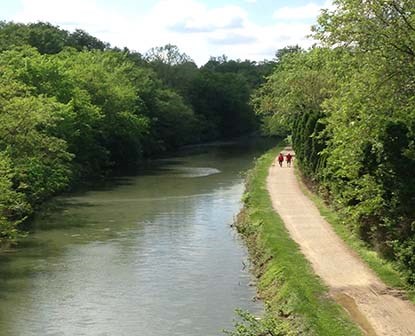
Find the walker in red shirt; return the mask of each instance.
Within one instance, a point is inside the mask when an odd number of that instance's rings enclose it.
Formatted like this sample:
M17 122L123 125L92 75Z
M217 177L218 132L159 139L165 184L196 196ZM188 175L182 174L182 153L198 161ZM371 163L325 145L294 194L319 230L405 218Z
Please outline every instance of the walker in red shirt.
M284 160L284 157L282 153L280 153L278 157L278 162L280 166L281 168Z
M292 155L289 153L286 155L287 167L291 167Z

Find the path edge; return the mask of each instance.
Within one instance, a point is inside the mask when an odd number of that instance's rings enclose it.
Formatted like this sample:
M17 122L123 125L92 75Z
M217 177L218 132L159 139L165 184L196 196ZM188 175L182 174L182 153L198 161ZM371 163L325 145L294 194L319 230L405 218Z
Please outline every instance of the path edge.
M267 189L267 180L272 163L277 153L282 150L282 146L278 146L257 159L255 166L246 176L246 190L243 198L244 206L237 219L236 228L243 237L247 245L253 267L253 272L257 279L257 286L260 298L265 301L268 312L275 316L276 320L284 319L288 321L293 331L293 335L328 335L332 336L341 335L362 335L361 329L353 323L350 317L341 305L339 305L329 293L328 288L313 271L310 264L300 250L299 246L291 238L283 222L272 206L272 201Z
M316 207L321 215L333 230L338 237L343 241L345 245L353 254L357 255L365 265L371 271L389 288L392 295L406 299L415 304L415 289L408 286L402 274L400 274L393 262L387 260L381 257L373 250L366 246L364 242L351 232L349 228L344 225L339 223L341 220L339 214L328 205L324 201L321 197L307 186L303 179L300 168L295 168L294 172L298 184L303 193Z

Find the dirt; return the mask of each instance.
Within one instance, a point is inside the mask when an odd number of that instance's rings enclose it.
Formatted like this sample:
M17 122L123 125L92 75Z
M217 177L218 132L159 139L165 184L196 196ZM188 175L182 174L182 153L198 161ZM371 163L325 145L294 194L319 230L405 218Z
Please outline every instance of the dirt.
M328 285L330 293L334 299L346 309L351 317L362 329L366 335L388 336L401 335L415 335L415 306L410 302L404 299L393 290L387 287L374 273L334 232L332 228L323 218L316 207L302 192L294 173L294 165L289 169L284 161L282 169L276 161L269 169L267 181L267 188L270 194L273 206L283 220L285 225L291 236L300 247L302 252L310 262L316 274ZM286 149L284 154L290 150Z

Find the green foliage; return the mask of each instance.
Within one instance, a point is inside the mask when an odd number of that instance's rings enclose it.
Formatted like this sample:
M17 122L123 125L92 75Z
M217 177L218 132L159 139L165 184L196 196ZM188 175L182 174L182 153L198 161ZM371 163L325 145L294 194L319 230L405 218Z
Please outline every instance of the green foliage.
M30 203L39 203L63 188L68 184L70 174L69 165L72 157L66 150L66 142L48 134L48 130L54 127L57 121L57 111L63 107L52 99L41 97L15 97L7 101L3 101L0 107L0 148L8 153L13 162L17 191L24 192Z
M169 44L165 45L166 46L152 48L146 53L145 58L149 65L157 74L164 84L165 84L170 88L175 90L188 101L188 96L192 83L198 72L198 68L190 56L180 51L177 46Z
M208 121L207 126L206 133L214 137L230 138L247 133L253 129L255 124L254 116L251 108L248 104L251 90L247 81L243 75L235 73L224 73L203 69L194 81L190 92L191 102L198 114L202 115L204 119Z
M415 237L410 237L412 238L407 239L402 243L396 242L396 254L398 259L403 266L401 270L406 275L407 279L410 284L415 284L415 275L413 270L415 269Z
M31 212L31 207L27 202L23 194L14 190L13 185L14 173L11 160L7 153L3 152L0 152L0 244L7 242L13 241L17 238L18 234L17 226L24 217L27 214Z
M329 92L332 88L332 83L329 70L326 61L330 51L323 49L314 49L307 53L301 50L294 49L293 51L283 53L280 60L275 67L273 72L267 79L266 83L259 88L253 95L252 103L256 113L263 118L264 129L275 133L270 134L284 136L292 129L297 119L301 119L303 114L317 113L321 111L321 104L324 99L329 96ZM298 135L293 134L294 138Z
M67 37L66 45L75 48L79 51L86 50L100 50L102 51L109 48L109 44L101 41L93 36L84 31L80 29L77 29Z
M146 59L151 63L152 62L172 66L190 62L193 62L191 58L186 54L181 52L177 46L170 44L160 47L156 47L152 48L148 51L146 55Z
M415 232L413 225L415 214L413 206L415 199L415 158L414 153L415 125L414 75L415 71L415 5L413 1L382 0L378 1L336 0L333 11L326 11L320 16L318 25L314 27L315 37L319 38L323 45L305 52L289 52L279 59L274 71L265 84L254 95L253 102L256 112L263 117L264 128L269 132L291 132L294 146L300 167L307 178L319 183L319 188L343 215L348 226L385 257L398 260L407 273L409 282L414 283L413 276L415 271L410 254Z
M18 46L23 46L28 45L34 47L42 54L55 54L61 52L65 46L73 47L79 50L91 50L95 49L104 50L110 46L103 42L83 31L78 29L71 33L58 27L54 26L49 23L40 22L24 25L26 24L0 21L0 51L8 50Z
M406 290L406 295L413 301L415 300L414 289L409 286L405 278L409 275L406 270L402 268L399 270L396 266L396 262L386 260L373 250L368 244L361 240L358 234L351 232L349 228L345 224L346 220L342 214L335 210L319 195L313 192L302 183L299 171L296 171L298 180L299 180L301 189L315 204L319 208L320 213L330 224L338 235L362 258L387 286L394 288ZM409 248L403 250L402 257L406 258L414 256L412 252Z
M180 52L176 46L172 45L165 46L151 49L145 56L150 66L167 86L180 94L184 99L184 104L188 105L194 112L194 117L191 123L193 129L197 129L199 134L197 137L189 137L195 141L203 141L221 138L229 138L252 132L256 126L255 116L248 101L253 89L263 82L263 77L269 73L273 63L269 62L258 63L249 61L239 61L228 60L225 56L211 59L199 70L188 55Z
M276 336L285 336L296 335L297 333L293 332L290 327L288 322L280 318L273 318L270 314L266 314L263 318L257 318L248 312L237 310L236 312L240 320L236 321L234 326L234 330L230 331L226 330L225 329L224 334L232 336L259 336L263 335Z
M229 62L218 66L221 70L209 72L199 69L188 56L172 45L152 49L145 57L134 51L114 48L81 30L70 33L48 23L27 24L0 22L0 169L5 172L0 181L2 196L0 206L1 240L15 239L19 223L30 217L41 203L60 192L87 178L101 178L111 170L137 166L145 159L187 144L243 134L252 130L254 114L248 104L250 93L258 77L255 63Z
M59 58L66 68L69 75L80 89L90 97L90 102L97 110L87 109L93 113L92 117L100 114L101 118L97 119L97 142L103 149L101 157L108 153L108 160L113 165L125 165L141 158L142 150L142 140L147 131L147 119L143 114L143 107L137 103L137 89L132 78L129 74L135 71L135 65L120 53L95 51L78 53L69 50L60 54Z
M240 60L229 60L225 55L220 57L211 57L210 59L203 67L204 70L208 70L212 72L226 73L239 74L244 77L247 81L251 90L257 87L264 82L265 77L270 74L275 63L274 61L266 61L258 62L247 60L242 61Z
M238 217L237 228L246 238L258 280L259 294L266 304L266 313L262 322L252 320L252 316L248 316L246 321L236 325L236 330L230 335L262 335L257 330L274 331L284 335L360 335L361 333L347 318L343 309L332 301L326 293L326 288L315 275L310 265L306 260L296 244L290 237L281 219L273 209L269 195L266 191L266 181L269 168L281 148L277 148L270 151L257 160L255 167L247 177L247 192L244 198L244 210Z

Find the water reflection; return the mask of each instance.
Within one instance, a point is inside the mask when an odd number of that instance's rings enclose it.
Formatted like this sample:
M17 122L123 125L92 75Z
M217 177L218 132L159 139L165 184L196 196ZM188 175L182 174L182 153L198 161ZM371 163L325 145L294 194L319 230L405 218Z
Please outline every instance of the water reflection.
M243 188L242 179L239 173L250 165L253 157L261 149L241 150L236 146L199 148L194 155L184 154L158 162L153 168L142 171L139 175L116 179L99 189L58 199L58 207L48 215L36 220L36 231L15 250L0 255L0 335L143 335L147 336L188 335L219 335L221 329L230 327L236 306L256 311L262 308L252 300L255 290L247 285L251 279L241 264L246 258L245 252L230 225L239 208Z

